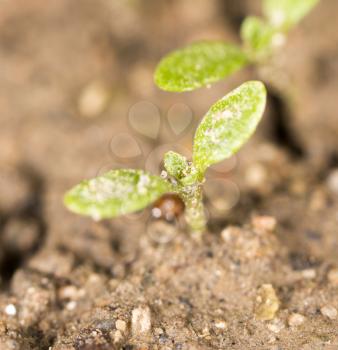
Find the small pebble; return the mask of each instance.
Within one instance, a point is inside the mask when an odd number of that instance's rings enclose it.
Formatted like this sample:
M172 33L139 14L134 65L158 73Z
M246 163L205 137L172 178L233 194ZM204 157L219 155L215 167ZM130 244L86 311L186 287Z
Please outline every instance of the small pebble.
M225 329L227 325L225 321L221 320L215 322L215 327L219 329Z
M252 224L254 228L260 231L267 232L273 232L276 227L277 222L275 218L270 216L254 216L252 219Z
M285 326L282 320L277 319L267 325L267 327L269 330L275 333L279 333Z
M5 308L5 313L10 316L15 316L17 311L15 305L13 304L8 304Z
M162 328L155 328L154 330L154 334L160 336L158 335L162 335L164 332Z
M58 293L59 298L63 300L68 299L72 300L77 299L78 295L78 290L75 286L71 285L61 287Z
M334 169L329 175L327 179L327 185L328 187L333 193L338 194L338 169Z
M132 310L132 318L131 322L132 326L132 331L133 335L137 335L146 334L151 330L151 313L149 307L145 306L143 307L139 307Z
M74 310L76 308L77 304L77 302L75 301L71 301L66 304L66 309L70 311Z
M328 279L331 284L335 286L338 286L338 269L336 268L332 269L331 269L328 274Z
M122 320L117 320L115 324L116 329L122 332L125 332L126 330L126 326L127 328L126 322Z
M233 227L234 226L230 226L226 228L221 232L221 236L224 242L228 243L235 237L237 232L237 228Z
M301 271L302 277L306 279L314 279L316 276L316 271L313 269L306 269Z
M335 320L337 317L337 313L338 315L337 309L331 305L325 305L327 306L323 306L320 310L323 316L325 316L332 320Z
M299 326L305 322L305 317L302 315L297 313L293 313L289 316L288 321L289 326L294 327L295 327Z
M265 284L260 287L256 300L255 314L257 319L262 320L272 320L275 316L279 308L280 303L275 291L271 284Z

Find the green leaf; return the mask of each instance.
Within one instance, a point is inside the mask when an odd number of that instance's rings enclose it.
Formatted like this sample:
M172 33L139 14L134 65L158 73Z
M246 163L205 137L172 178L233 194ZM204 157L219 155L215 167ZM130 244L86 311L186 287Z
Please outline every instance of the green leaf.
M167 171L169 175L177 179L181 179L187 171L189 167L187 160L185 157L175 152L171 151L168 151L164 156L164 166Z
M248 140L255 130L263 114L266 102L266 89L262 82L255 81L250 81L243 84L239 87L214 104L203 119L197 129L194 140L193 153L193 162L200 173L204 173L207 167L222 160L230 157L241 148L242 145Z
M287 30L291 27L298 23L304 16L306 16L319 1L320 0L263 0L263 11L265 15L273 26Z
M274 38L278 35L275 28L269 24L257 17L249 16L243 21L241 28L241 37L243 41L245 46L251 54L257 58L263 57L267 55L271 52L273 45Z
M172 151L170 151L165 154L164 159L164 166L170 176L171 176L178 180L181 184L186 185L190 185L198 181L199 177L199 173L193 165L187 161L186 157Z
M246 56L242 50L234 45L218 42L208 41L210 42L201 42L192 44L182 49L173 52L164 57L160 62L155 71L155 83L163 90L176 92L189 91L202 87L220 80L228 76L243 67L248 61Z
M84 181L72 188L64 197L64 202L67 208L76 213L90 216L97 220L105 218L110 218L124 214L130 213L144 208L164 194L171 191L171 185L160 177L149 174L141 170L119 169L121 170L113 170L103 175L93 179Z

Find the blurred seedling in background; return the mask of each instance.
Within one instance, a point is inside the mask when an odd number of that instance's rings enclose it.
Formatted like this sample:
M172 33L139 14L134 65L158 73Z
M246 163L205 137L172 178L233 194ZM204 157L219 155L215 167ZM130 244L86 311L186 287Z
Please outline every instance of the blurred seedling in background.
M161 61L157 67L155 74L155 83L162 89L166 91L179 92L190 91L209 85L227 77L245 66L252 65L265 66L277 49L284 44L287 34L320 0L262 0L263 17L250 16L246 17L241 26L240 32L242 47L219 41L211 41L197 42L168 54Z
M160 176L150 174L142 170L126 169L112 170L100 176L90 180L86 180L77 185L65 194L64 202L68 209L78 214L90 216L95 220L107 219L138 211L154 202L166 193L173 193L178 195L185 204L185 218L190 230L194 233L199 234L206 230L206 218L203 203L202 187L205 180L205 171L212 165L230 157L239 150L254 132L263 114L266 102L266 90L264 85L257 81L250 81L243 84L213 105L202 120L197 129L194 138L192 160L188 161L183 155L172 151L167 152L164 156L164 169Z

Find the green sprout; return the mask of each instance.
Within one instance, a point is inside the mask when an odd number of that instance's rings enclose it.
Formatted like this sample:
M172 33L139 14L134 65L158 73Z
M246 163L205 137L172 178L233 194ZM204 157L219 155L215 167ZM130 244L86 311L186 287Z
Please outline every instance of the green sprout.
M65 194L64 201L67 208L75 213L90 216L95 220L111 218L143 209L166 193L176 193L183 201L185 205L185 220L193 233L202 233L206 228L206 220L203 199L202 187L205 180L205 173L208 167L230 157L239 150L254 132L264 112L266 101L266 90L264 84L258 81L250 81L241 85L214 104L203 118L196 131L194 138L192 160L188 160L183 155L170 151L164 155L164 176L151 175L141 170L126 169L112 170L105 174L90 180L86 180L77 185Z
M248 16L242 23L240 33L243 42L242 47L219 41L207 41L195 43L170 53L161 60L157 67L155 74L155 82L162 90L176 92L191 91L201 87L209 85L223 79L242 68L250 64L262 64L273 55L276 49L284 43L286 35L320 0L263 0L263 17Z

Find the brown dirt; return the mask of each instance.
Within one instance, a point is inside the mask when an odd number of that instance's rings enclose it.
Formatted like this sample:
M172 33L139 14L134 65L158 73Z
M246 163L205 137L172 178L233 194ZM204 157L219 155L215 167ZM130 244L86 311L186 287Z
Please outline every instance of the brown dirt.
M249 69L213 87L186 94L171 94L158 91L152 83L152 73L158 59L169 50L199 38L221 38L236 42L238 21L245 13L257 11L259 2L239 1L167 1L81 1L3 0L0 5L0 165L0 349L51 349L55 350L138 349L338 349L338 194L338 127L336 110L338 33L333 15L338 9L336 0L324 0L290 35L288 42L268 72L259 72ZM151 157L151 150L160 145L173 143L189 149L194 126L212 103L245 79L256 78L258 73L271 84L268 110L260 130L237 157L237 166L225 176L240 188L239 203L225 214L215 216L211 205L217 200L212 195L207 204L212 215L209 230L201 244L190 238L179 223L161 239L149 233L149 211L130 217L99 223L68 213L62 205L62 193L78 181L115 166L144 166ZM137 135L128 122L128 109L143 99L158 105L161 115L162 127L156 141ZM192 109L195 119L188 131L178 136L168 130L166 112L174 103L184 103ZM142 156L135 156L127 162L115 156L110 142L118 132L127 132L142 146ZM78 105L92 85L109 100L99 112L88 112L88 105ZM225 177L215 170L208 177Z

